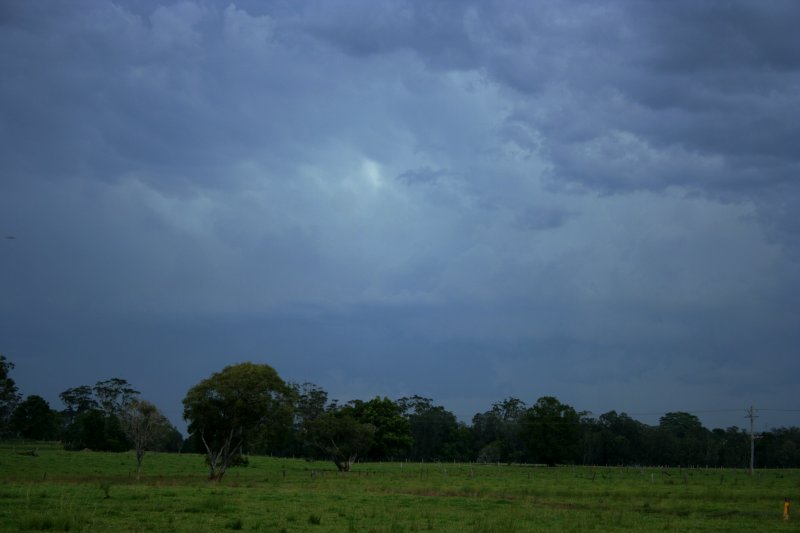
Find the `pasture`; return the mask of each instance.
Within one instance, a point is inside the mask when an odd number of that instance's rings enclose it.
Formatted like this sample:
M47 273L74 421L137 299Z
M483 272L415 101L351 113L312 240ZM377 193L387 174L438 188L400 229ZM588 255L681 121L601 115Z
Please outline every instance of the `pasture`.
M629 467L540 467L520 465L385 463L357 464L350 474L337 473L332 463L251 456L249 466L231 469L221 483L206 482L206 469L202 456L152 453L145 456L142 481L136 482L134 453L65 452L56 444L0 444L0 531L171 532L263 531L268 532L418 532L660 531L799 531L800 523L800 470L759 470L753 478L744 470L639 468ZM782 502L786 496L793 498L793 516L789 523L782 520ZM38 456L23 454L36 446Z

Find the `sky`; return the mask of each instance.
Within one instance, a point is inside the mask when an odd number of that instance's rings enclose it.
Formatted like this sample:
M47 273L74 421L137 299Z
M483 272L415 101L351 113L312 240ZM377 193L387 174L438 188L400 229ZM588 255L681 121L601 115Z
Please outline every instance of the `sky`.
M756 429L800 424L800 46L796 31L800 2L787 1L446 1L381 0L289 1L6 1L0 7L0 351L17 366L12 373L23 395L40 394L59 409L58 392L112 377L125 378L183 428L181 400L190 387L225 366L244 361L270 364L286 381L315 383L341 401L420 394L453 411L464 421L510 395L531 404L547 394L595 416L614 409L654 425L665 411L693 411L710 427L746 426L745 407L759 409Z

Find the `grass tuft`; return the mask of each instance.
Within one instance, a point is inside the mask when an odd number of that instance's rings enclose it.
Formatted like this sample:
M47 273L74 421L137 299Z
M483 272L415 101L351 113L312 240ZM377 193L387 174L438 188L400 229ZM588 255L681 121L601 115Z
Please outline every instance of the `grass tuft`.
M236 530L242 530L243 528L243 522L241 518L237 518L232 520L227 524L227 529Z

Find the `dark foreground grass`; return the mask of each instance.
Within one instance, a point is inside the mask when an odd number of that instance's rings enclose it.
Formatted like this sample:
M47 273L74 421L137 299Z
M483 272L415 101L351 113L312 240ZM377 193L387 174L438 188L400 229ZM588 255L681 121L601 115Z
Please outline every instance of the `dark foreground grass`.
M147 454L142 481L134 481L134 457L131 453L64 452L55 445L39 445L38 456L20 455L35 445L0 445L0 531L174 532L185 531L196 533L222 531L399 532L433 531L454 532L628 531L800 531L800 502L795 521L783 522L781 515L784 496L800 501L800 470L760 471L753 477L741 470L567 467L547 468L499 465L382 463L359 464L351 474L337 474L332 464L252 456L250 466L231 470L220 484L206 482L203 458L196 455Z

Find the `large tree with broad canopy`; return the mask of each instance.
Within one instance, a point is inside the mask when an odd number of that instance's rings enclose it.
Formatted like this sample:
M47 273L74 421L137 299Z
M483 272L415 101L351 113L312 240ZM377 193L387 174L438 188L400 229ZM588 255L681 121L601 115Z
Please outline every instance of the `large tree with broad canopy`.
M208 477L212 480L221 480L226 470L236 462L252 441L268 442L284 435L291 429L293 391L280 377L276 371L268 365L247 362L229 366L205 379L190 389L183 401L184 409L183 417L188 423L188 430L205 446L210 472Z

